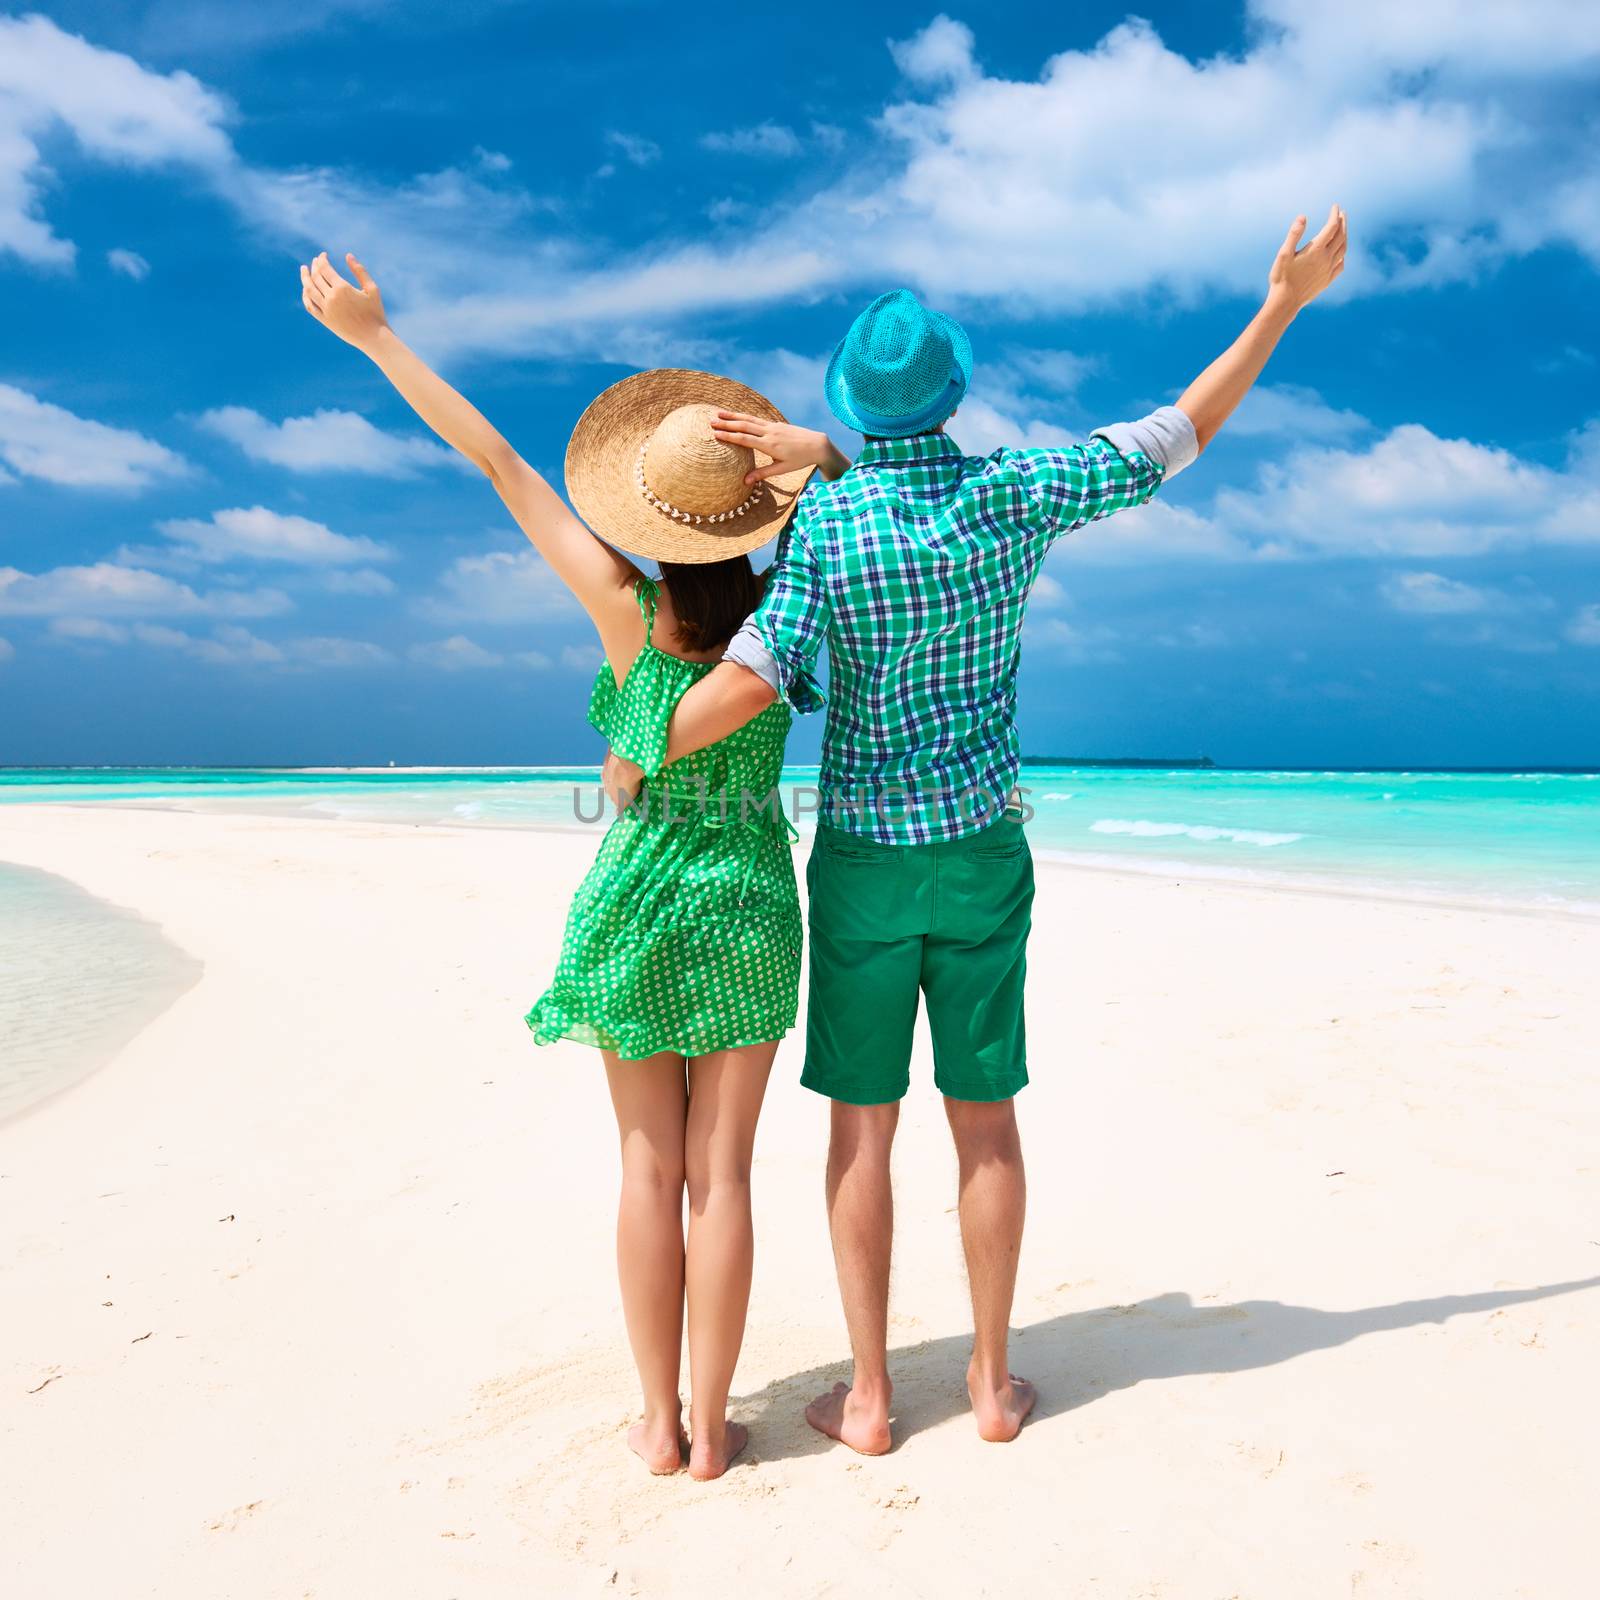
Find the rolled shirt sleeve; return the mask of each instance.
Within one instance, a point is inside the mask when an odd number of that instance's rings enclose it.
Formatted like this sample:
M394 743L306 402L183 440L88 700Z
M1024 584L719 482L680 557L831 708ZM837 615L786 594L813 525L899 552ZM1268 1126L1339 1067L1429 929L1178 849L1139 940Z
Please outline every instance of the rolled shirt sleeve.
M798 712L820 710L826 701L814 677L815 663L828 627L830 612L824 580L804 528L804 507L781 542L762 602L733 637L722 659L735 662L756 673Z
M1122 454L1142 453L1161 466L1163 481L1168 480L1194 462L1199 452L1198 440L1192 421L1178 406L1164 406L1135 422L1119 423L1094 430L1092 437L1104 439Z

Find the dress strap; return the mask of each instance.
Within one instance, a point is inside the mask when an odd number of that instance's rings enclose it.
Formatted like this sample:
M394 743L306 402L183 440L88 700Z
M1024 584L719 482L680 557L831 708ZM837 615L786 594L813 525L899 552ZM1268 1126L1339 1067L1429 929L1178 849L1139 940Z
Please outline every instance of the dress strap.
M657 585L648 578L640 577L635 584L635 597L646 624L646 635L645 642L647 646L652 645L653 625L656 613L659 593Z

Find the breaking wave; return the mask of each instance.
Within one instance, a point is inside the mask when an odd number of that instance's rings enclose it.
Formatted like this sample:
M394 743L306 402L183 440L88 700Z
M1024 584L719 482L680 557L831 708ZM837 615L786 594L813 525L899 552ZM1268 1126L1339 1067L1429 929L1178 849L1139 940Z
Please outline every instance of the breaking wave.
M1273 832L1206 825L1142 820L1104 819L1092 823L1091 832L1149 838L1185 837L1205 842L1226 841L1266 848L1289 844L1303 839L1305 835L1293 832Z

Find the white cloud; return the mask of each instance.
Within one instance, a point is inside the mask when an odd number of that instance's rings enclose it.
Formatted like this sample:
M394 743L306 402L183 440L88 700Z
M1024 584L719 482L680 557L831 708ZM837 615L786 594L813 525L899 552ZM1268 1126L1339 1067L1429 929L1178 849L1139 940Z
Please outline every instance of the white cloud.
M606 134L607 143L619 150L630 163L639 167L646 167L659 160L662 153L660 145L645 137L614 130Z
M279 664L285 659L279 647L236 625L220 626L209 639L163 625L135 624L130 633L137 641L156 648L175 650L209 664Z
M386 663L393 658L388 650L370 641L331 636L307 636L290 641L288 647L291 659L309 666L336 668L372 666Z
M148 0L136 8L124 8L120 15L137 28L140 41L171 58L188 58L198 55L243 59L286 38L335 28L347 20L391 9L394 0L327 0L316 6L254 5L243 6L210 0Z
M479 669L500 665L505 658L499 653L485 648L464 635L455 635L444 639L414 644L407 652L411 660L425 666L450 671Z
M15 658L15 648L9 641L0 636L0 663L5 663Z
M306 517L278 513L259 506L215 511L208 520L194 518L172 519L157 524L161 532L178 545L183 553L207 564L239 560L288 562L303 565L337 565L388 559L393 553L385 546L367 538L341 535Z
M1064 585L1049 573L1040 571L1036 578L1030 594L1030 606L1043 606L1051 608L1067 603L1068 592Z
M1313 388L1287 385L1259 385L1250 391L1226 425L1226 435L1236 437L1281 436L1300 441L1316 441L1345 438L1371 430L1372 424L1358 412L1331 407Z
M120 247L116 247L108 250L106 259L111 269L136 281L142 281L149 275L150 267L148 260L135 251Z
M1471 554L1538 543L1600 543L1600 486L1587 463L1588 433L1578 435L1566 471L1526 461L1500 447L1439 437L1420 424L1404 424L1362 449L1302 447L1282 461L1262 468L1254 491L1224 490L1217 495L1212 515L1232 530L1326 554L1438 556Z
M828 411L823 391L823 380L827 364L826 356L805 356L784 348L757 352L726 352L720 362L721 368L759 391L775 403L791 422L824 429L838 436L844 427Z
M167 625L142 622L118 624L91 617L58 617L50 624L50 635L73 642L100 645L123 645L133 641L157 649L174 651L211 664L261 664L294 667L344 668L380 665L393 659L389 651L372 642L338 637L310 636L271 642L235 624L221 624L208 636L196 635Z
M703 148L715 152L779 159L791 158L799 155L803 147L800 137L789 127L768 120L754 126L729 131L706 133L699 141Z
M205 614L234 617L255 617L280 613L291 608L289 597L276 589L216 589L202 593L159 573L109 562L62 567L33 575L12 567L0 567L0 614L79 617L185 615Z
M335 569L329 571L323 581L322 588L331 593L373 596L393 594L396 584L384 574L369 568Z
M560 654L560 660L563 667L573 670L588 673L597 672L603 656L597 645L567 645L562 647Z
M1017 391L1037 392L1059 396L1070 395L1100 366L1099 359L1064 350L1013 346L1004 350L998 361L984 364L981 370L984 383L994 382Z
M969 393L963 400L954 419L949 425L951 437L967 452L974 455L986 455L1001 447L1044 448L1071 443L1078 432L1061 422L1037 415L1034 400L985 385L981 393ZM993 394L994 401L984 397Z
M135 624L129 632L134 639L151 647L172 650L211 665L259 665L335 669L369 667L383 664L392 659L389 651L369 641L319 636L295 638L276 642L265 639L237 625L220 625L208 636L199 636L166 626Z
M1485 589L1429 571L1412 571L1392 575L1379 586L1380 597L1392 609L1409 613L1428 615L1456 615L1480 613L1493 608L1497 598Z
M910 274L928 291L987 299L1015 297L1061 308L1105 302L1152 287L1189 297L1217 290L1254 291L1294 209L1318 213L1338 199L1352 216L1354 257L1341 294L1470 276L1505 256L1564 241L1600 257L1600 211L1591 216L1582 122L1524 80L1592 74L1600 44L1600 13L1578 0L1543 0L1517 11L1524 53L1483 47L1499 30L1458 22L1462 8L1425 4L1429 26L1412 30L1393 21L1405 9L1379 0L1330 10L1308 3L1271 7L1286 33L1267 29L1244 54L1192 61L1168 49L1147 23L1125 22L1090 48L1055 55L1034 81L987 76L971 64L967 31L941 17L897 52L919 81L949 85L933 97L889 106L881 125L902 152L902 166L856 204L886 248L880 270ZM1547 53L1536 34L1548 26L1562 49ZM1463 64L1473 66L1471 93L1460 87Z
M439 593L421 600L418 610L434 620L506 624L576 613L579 609L569 590L543 559L531 547L515 551L493 550L482 554L457 558L439 578Z
M124 626L94 618L76 617L58 617L51 622L49 631L54 636L71 640L98 643L122 643L128 638L128 629Z
M1146 565L1155 557L1168 561L1214 561L1278 555L1282 551L1270 544L1253 547L1236 535L1218 518L1158 496L1149 503L1086 525L1062 541L1061 548L1069 552L1068 559L1084 560L1101 565Z
M1566 638L1573 643L1586 646L1600 646L1600 603L1592 603L1581 607L1571 620L1565 632Z
M460 458L445 446L421 437L402 437L382 431L355 412L323 408L308 416L290 417L277 424L255 411L238 405L206 410L196 421L207 431L238 446L248 457L302 473L346 472L395 478L414 478L420 468L455 464Z
M186 72L155 74L122 53L102 49L64 31L44 16L0 18L0 253L8 250L39 266L68 266L74 258L74 245L56 235L39 211L46 170L38 141L65 127L85 154L113 165L142 169L175 163L221 172L233 165L234 155L223 126L229 113L225 101Z
M1138 564L1157 556L1171 560L1273 560L1322 557L1458 557L1544 545L1600 545L1600 424L1590 423L1571 437L1566 465L1556 468L1525 460L1497 446L1441 438L1419 424L1405 424L1361 447L1303 445L1259 469L1253 486L1222 488L1206 508L1170 499L1164 490L1147 505L1088 525L1063 542L1071 557L1107 565ZM1414 611L1468 610L1467 588L1436 573L1390 579L1382 593L1391 606ZM968 413L1006 442L1060 442L1041 437L1051 425L985 413L968 402L954 428L968 449ZM1531 603L1526 596L1479 589L1486 602L1522 610ZM1204 480L1183 478L1186 489Z
M182 477L192 470L181 456L141 434L90 420L8 384L0 384L0 458L17 473L67 487L141 490L158 480Z
M1110 663L1122 659L1118 644L1118 631L1104 624L1075 624L1059 616L1030 616L1024 626L1024 645L1031 651L1040 651L1076 662Z
M685 318L904 280L947 304L1061 312L1117 304L1150 292L1178 301L1257 291L1291 213L1341 201L1353 218L1353 256L1336 294L1372 293L1474 277L1508 257L1566 244L1600 264L1600 190L1579 98L1600 57L1600 10L1585 0L1528 0L1512 14L1501 0L1465 8L1440 1L1353 0L1331 13L1307 0L1255 0L1251 40L1241 52L1193 60L1167 47L1149 25L1132 21L1015 79L983 69L969 29L942 16L896 48L904 83L835 183L767 209L751 233L714 250L695 237L692 206L680 233L628 254L604 237L573 238L567 221L542 229L551 202L486 177L482 164L416 176L394 187L334 166L275 171L242 162L227 137L227 103L184 73L162 75L65 33L43 17L0 24L0 244L39 262L70 260L71 248L42 218L39 137L65 129L92 158L119 164L183 163L252 226L281 245L360 248L417 342L436 357L457 353L595 355ZM793 129L775 123L710 137L781 155L804 143ZM493 286L463 297L466 280Z
M977 71L974 60L975 38L969 26L940 14L910 40L890 43L895 63L906 77L916 82L930 84L961 82L971 78Z
M1402 74L1433 67L1470 81L1526 76L1555 78L1580 74L1600 53L1600 21L1590 0L1486 0L1408 0L1405 5L1374 5L1333 11L1319 0L1251 0L1250 9L1261 21L1285 31L1284 47L1298 56L1326 64L1339 73L1366 74L1375 60ZM1561 41L1560 51L1550 49L1553 38Z

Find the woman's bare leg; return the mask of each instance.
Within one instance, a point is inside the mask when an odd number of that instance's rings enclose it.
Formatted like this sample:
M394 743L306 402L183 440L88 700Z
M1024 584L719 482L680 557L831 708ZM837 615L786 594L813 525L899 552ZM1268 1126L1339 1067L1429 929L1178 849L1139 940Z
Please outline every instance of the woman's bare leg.
M673 1472L681 1466L683 1446L679 1384L684 1314L684 1156L687 1097L685 1062L681 1056L664 1054L625 1062L607 1050L604 1059L620 1135L622 1175L617 1231L617 1258L626 1325L643 1392L644 1417L628 1434L629 1445L655 1473Z
M771 1042L691 1058L688 1065L689 1101L684 1152L689 1211L686 1281L691 1384L691 1475L704 1480L720 1476L745 1443L746 1429L726 1417L727 1398L744 1333L753 1264L750 1171L756 1126L777 1043Z

